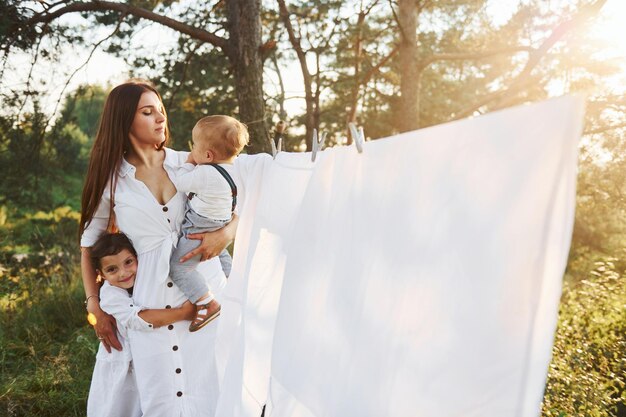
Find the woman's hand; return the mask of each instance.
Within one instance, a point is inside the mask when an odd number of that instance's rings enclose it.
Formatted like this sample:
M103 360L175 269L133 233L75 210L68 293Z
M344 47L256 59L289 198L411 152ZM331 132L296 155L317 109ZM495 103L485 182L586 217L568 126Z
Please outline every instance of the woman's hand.
M227 247L230 242L234 240L239 219L239 217L234 213L232 220L223 228L213 232L190 234L186 237L190 239L202 240L202 243L196 248L185 255L180 260L180 262L184 262L200 254L201 254L201 262L219 255L223 249Z
M192 321L191 320L195 319L197 312L197 310L196 305L193 304L189 301L187 301L181 305L180 309L183 313L184 314L183 319Z
M118 339L117 334L116 322L115 318L105 312L98 307L92 312L96 318L96 323L94 327L97 336L104 346L106 350L110 353L112 348L121 351L122 347Z

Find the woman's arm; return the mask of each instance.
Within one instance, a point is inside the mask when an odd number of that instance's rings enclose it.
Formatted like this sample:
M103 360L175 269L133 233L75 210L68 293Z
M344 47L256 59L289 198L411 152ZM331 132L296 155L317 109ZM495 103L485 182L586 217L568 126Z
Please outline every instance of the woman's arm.
M187 300L180 308L160 309L149 309L140 311L138 314L140 318L149 323L155 328L170 324L183 320L194 320L196 313L196 309L194 305Z
M96 320L94 327L97 336L102 342L107 351L111 353L111 347L121 351L122 347L117 337L116 327L116 323L115 319L100 308L99 297L99 287L96 281L97 274L92 265L89 254L89 248L81 247L81 268L83 284L87 301L87 311L95 316Z
M193 239L202 240L202 243L195 249L183 256L179 261L183 262L199 254L202 254L201 261L203 261L219 255L222 251L225 248L234 240L236 233L239 218L235 213L232 220L224 227L216 231L199 234L190 234L186 237Z

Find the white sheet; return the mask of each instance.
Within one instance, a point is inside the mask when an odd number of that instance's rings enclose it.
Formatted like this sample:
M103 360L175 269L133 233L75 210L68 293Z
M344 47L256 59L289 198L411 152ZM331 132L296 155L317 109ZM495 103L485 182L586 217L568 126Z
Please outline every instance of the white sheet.
M312 165L308 154L279 154L277 161L248 159L246 163L258 187L247 187L231 282L227 288L234 305L224 302L223 313L238 319L220 321L220 345L227 351L218 416L260 416L260 406L267 400L266 416L425 416L538 416L556 322L561 280L568 253L574 210L577 145L582 123L582 99L562 98L366 143L362 155L352 148L326 149Z

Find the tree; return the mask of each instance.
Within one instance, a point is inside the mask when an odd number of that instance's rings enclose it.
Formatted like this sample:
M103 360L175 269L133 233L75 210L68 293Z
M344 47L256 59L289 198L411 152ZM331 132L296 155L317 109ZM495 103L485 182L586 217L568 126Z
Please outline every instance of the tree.
M143 1L139 0L123 3L104 1L91 1L83 2L69 1L28 3L10 0L4 0L0 6L3 18L0 22L2 48L5 60L13 48L25 49L32 47L37 55L41 39L51 32L66 33L68 29L59 23L53 26L61 16L72 13L88 14L96 23L116 26L110 37L125 36L134 31L129 25L123 26L124 21L147 20L164 25L176 31L182 36L208 44L221 51L231 65L240 118L248 125L251 135L249 150L253 153L269 150L263 87L263 59L265 51L261 36L261 0L244 0L218 1L210 8L196 6L185 9L177 20L168 16L174 11L170 8L174 1ZM185 23L187 21L196 22L206 25L208 29ZM228 32L228 38L216 33Z
M158 89L162 93L169 119L174 121L171 126L172 145L178 149L186 149L190 140L191 131L196 122L200 117L211 114L235 114L237 109L237 101L234 82L230 68L224 64L221 53L213 48L192 39L179 39L178 53L174 51L166 56L153 58L134 57L133 68L149 68L158 74L153 80Z
M347 120L355 121L356 116L354 98L360 103L360 119L372 137L386 136L395 132L415 129L547 97L549 85L575 70L592 74L595 85L611 67L603 63L601 68L588 52L594 46L591 40L579 36L598 13L606 1L564 3L557 7L546 7L545 2L533 1L521 3L517 11L503 24L494 24L485 0L436 2L428 0L390 2L391 7L379 7L372 13L378 1L349 2L361 12L348 18L339 30L340 38L334 43L336 56L330 66L337 74L330 99L323 103L321 113L348 111ZM346 123L335 117L333 123Z
M102 86L95 85L81 85L75 92L68 96L61 112L61 120L65 123L73 122L92 142L96 135L100 116L103 108L107 93Z
M324 2L314 1L292 2L291 7L285 0L278 0L279 13L290 44L299 62L302 74L306 108L304 119L307 150L311 150L313 129L320 130L322 109L321 97L325 90L331 89L341 77L329 75L329 66L324 64L335 51L341 51L342 57L340 67L344 70L351 67L353 73L347 74L345 82L351 86L349 96L350 100L341 112L347 111L343 128L348 123L356 123L357 110L361 87L369 82L372 76L399 50L395 46L378 64L363 72L363 54L366 40L364 33L366 19L380 8L382 1L373 0L366 5L360 1L356 24L351 22L354 2ZM315 71L310 70L309 56L315 64ZM341 34L347 34L346 38L340 39ZM348 130L348 143L350 143L350 134ZM348 14L342 9L349 9Z
M21 120L0 116L0 206L9 203L15 207L34 211L41 210L48 211L62 205L72 205L77 209L79 202L80 184L83 172L86 167L86 156L87 137L75 124L58 122L52 129L47 129L47 116L41 112L36 101L33 113L26 113Z
M39 52L40 38L53 34L70 39L81 39L80 35L55 22L63 15L74 12L86 13L94 23L116 27L106 41L125 40L132 34L139 19L163 24L180 35L179 50L167 54L188 63L210 52L227 57L241 119L249 124L253 139L251 153L266 149L268 111L263 97L263 60L271 54L273 64L291 57L283 52L278 56L275 45L286 46L295 53L301 68L306 107L303 121L308 149L313 128L320 129L324 123L322 115L345 128L346 121L356 122L360 106L363 122L372 115L377 122L372 131L386 134L418 128L540 98L555 71L545 72L546 62L551 63L566 36L574 34L596 15L607 0L580 1L547 8L542 1L525 1L507 23L499 27L492 23L485 0L462 1L402 0L387 2L378 0L290 1L262 2L254 0L198 2L184 1L134 1L123 3L100 1L77 2L73 1L44 2L34 11L11 0L5 0L1 10L6 17L2 22L5 59L11 49L32 47ZM176 63L171 62L155 79L176 90L180 87L172 84ZM262 42L262 16L265 26L274 27L273 22L280 18L286 38L272 28L268 42ZM108 49L120 52L125 44L120 42Z

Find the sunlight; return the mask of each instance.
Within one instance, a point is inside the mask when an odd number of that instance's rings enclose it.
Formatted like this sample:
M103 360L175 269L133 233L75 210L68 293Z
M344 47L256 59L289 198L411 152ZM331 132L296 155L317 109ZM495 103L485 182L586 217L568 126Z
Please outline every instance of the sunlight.
M93 326L94 326L97 324L97 320L94 314L90 313L88 313L87 318L88 323Z
M603 52L602 58L606 60L619 61L622 72L618 75L607 80L609 85L615 89L622 92L626 91L626 26L624 22L626 18L626 2L622 0L609 0L602 9L598 19L589 30L589 34L601 40L606 44L606 48Z
M607 42L607 45L616 53L615 57L626 58L626 25L623 23L626 18L626 3L622 0L609 0L603 8L598 19L591 30L593 34L597 35Z

